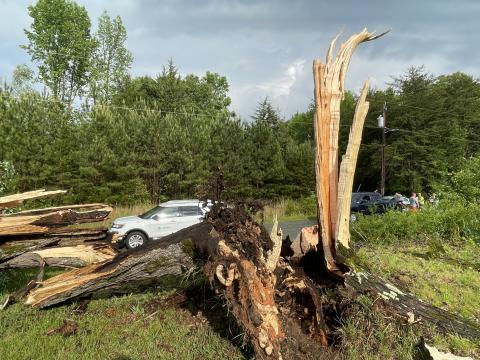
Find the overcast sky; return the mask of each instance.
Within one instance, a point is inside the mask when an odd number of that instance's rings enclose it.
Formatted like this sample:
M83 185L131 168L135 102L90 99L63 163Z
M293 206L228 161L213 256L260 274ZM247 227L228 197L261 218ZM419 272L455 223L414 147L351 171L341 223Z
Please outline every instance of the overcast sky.
M333 1L321 0L261 0L76 0L88 10L95 30L98 16L105 10L112 16L120 15L126 27L128 35L127 47L134 55L132 75L156 75L171 57L182 74L193 73L200 75L212 70L226 76L229 82L233 109L246 119L250 117L258 103L267 96L286 118L297 111L305 111L312 98L312 86L311 64L315 57L324 57L329 41L339 30L344 29L344 37L367 27L371 31L392 30L390 34L378 40L360 45L352 60L347 77L347 89L358 92L364 79L370 77L373 85L382 89L392 76L403 74L408 67L425 65L426 70L436 75L462 71L478 77L480 72L480 1L459 0L455 1L435 0L372 1L368 0ZM27 13L27 6L35 1L15 0L0 0L0 78L9 80L15 65L23 63L30 64L29 57L18 45L27 43L22 29L29 27L31 20Z

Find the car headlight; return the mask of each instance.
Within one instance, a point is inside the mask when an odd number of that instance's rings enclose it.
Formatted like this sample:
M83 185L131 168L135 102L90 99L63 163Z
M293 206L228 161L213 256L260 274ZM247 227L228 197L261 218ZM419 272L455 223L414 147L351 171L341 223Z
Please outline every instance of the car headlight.
M123 224L114 224L116 223L112 224L112 228L118 228L116 229L121 228L125 225Z

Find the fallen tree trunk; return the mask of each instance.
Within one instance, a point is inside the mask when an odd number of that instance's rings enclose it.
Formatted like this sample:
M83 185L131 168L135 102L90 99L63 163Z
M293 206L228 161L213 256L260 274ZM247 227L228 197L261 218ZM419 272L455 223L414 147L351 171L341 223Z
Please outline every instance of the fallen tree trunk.
M103 228L98 228L94 229L59 229L47 234L36 234L14 237L12 242L8 237L0 238L0 265L5 262L21 255L25 253L55 246L61 247L83 245L103 245L108 243L107 233L107 229Z
M94 264L56 276L40 283L38 287L31 291L27 299L26 303L39 308L51 306L74 298L88 296L94 293L122 293L137 288L141 288L147 284L154 282L167 275L182 275L193 266L193 249L202 249L201 245L211 239L210 235L211 225L203 223L182 230L150 244L118 255L110 260Z
M8 247L16 247L34 245L42 241L51 240L59 240L59 246L71 246L80 245L86 243L106 243L109 241L108 237L107 228L72 229L67 227L68 228L52 229L48 233L40 234L32 234L13 236L8 236L0 237L0 254L2 250L8 250Z
M11 243L7 243L0 245L0 266L4 263L21 255L28 252L33 251L52 246L58 245L59 239L51 238L53 239L41 239L33 241L16 242L13 244Z
M5 268L25 268L36 267L42 265L56 267L64 267L77 268L111 259L116 255L116 251L108 245L95 246L91 245L77 245L79 246L59 247L53 247L40 250L34 250L23 253L0 264L0 269Z
M383 280L379 277L373 274L362 271L352 271L345 276L345 286L353 289L358 293L363 294L367 294L383 302L390 311L403 318L410 323L421 323L435 326L438 330L444 333L453 333L471 339L480 339L480 324L468 320L427 303L419 299L413 295Z
M112 210L112 208L103 204L87 204L83 205L77 205L57 207L37 210L33 210L0 216L0 237L8 236L13 238L13 236L37 234L45 234L49 232L54 228L63 227L69 225L83 223L102 221L106 219Z

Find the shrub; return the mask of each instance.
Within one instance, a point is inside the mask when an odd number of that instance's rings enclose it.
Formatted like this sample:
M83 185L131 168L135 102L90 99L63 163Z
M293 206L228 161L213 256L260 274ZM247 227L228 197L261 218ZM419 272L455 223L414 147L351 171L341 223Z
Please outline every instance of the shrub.
M439 206L431 207L426 207L416 213L408 212L389 211L381 216L361 216L358 221L351 225L352 241L362 243L391 244L413 243L428 244L436 243L457 245L462 243L466 240L473 240L479 243L480 235L480 205L476 204L457 202L449 203L443 202Z
M316 217L316 200L315 196L311 196L298 199L281 199L277 201L274 201L266 205L264 210L265 212L265 217L266 221L271 221L271 220L275 214L280 218L285 217L293 218L297 218Z

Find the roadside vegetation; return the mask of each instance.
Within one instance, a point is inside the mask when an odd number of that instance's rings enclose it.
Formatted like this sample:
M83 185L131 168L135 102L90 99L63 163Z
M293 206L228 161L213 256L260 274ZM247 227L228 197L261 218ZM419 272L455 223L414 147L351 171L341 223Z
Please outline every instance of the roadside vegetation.
M356 252L356 261L369 270L382 276L402 289L406 289L423 300L476 322L480 322L480 206L469 192L462 195L456 193L444 193L445 199L436 206L427 206L415 213L407 212L390 211L381 216L363 216L350 226ZM469 355L475 358L480 357L480 340L472 341L453 335L445 336L430 329L424 329L424 337L440 348L459 354Z

